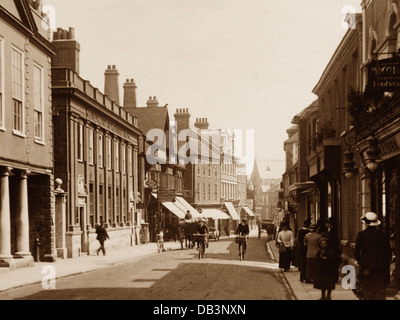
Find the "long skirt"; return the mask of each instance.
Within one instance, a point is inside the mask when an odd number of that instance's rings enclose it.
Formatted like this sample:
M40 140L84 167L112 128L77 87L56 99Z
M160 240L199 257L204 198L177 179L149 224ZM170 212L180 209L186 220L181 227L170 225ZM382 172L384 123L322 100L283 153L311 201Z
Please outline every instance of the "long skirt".
M280 253L279 256L279 268L281 268L285 270L289 270L292 261L293 255L292 250L290 247L286 247L287 251L286 253Z
M313 281L315 278L315 258L307 258L306 265L306 280Z

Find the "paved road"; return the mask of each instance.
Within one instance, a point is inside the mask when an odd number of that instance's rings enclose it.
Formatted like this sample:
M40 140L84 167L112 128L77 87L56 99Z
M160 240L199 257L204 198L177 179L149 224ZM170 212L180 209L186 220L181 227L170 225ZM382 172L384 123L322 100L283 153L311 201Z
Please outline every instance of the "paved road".
M41 284L28 286L1 292L0 299L5 300L15 299L32 300L171 300L292 300L293 296L275 262L269 259L265 245L265 239L250 238L245 262L239 260L237 246L232 238L226 238L211 242L204 259L198 260L196 249L175 250L134 259L109 267L56 280L56 290L43 290Z

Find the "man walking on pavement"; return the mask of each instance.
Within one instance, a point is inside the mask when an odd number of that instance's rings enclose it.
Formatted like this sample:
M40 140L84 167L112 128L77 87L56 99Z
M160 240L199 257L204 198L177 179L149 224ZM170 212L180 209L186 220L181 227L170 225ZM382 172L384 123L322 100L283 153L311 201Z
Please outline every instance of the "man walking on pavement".
M103 222L101 222L100 227L99 225L96 229L97 238L96 238L99 242L100 243L100 247L99 247L96 252L98 256L99 254L99 252L102 251L104 256L105 255L106 255L104 244L107 239L110 239L107 231L105 227Z
M390 265L392 257L389 239L384 232L381 231L377 228L381 223L377 215L373 212L367 212L361 219L363 223L368 227L364 230L359 232L357 236L354 256L359 264L359 279L361 283L362 299L367 300L385 300L386 296L386 287L390 282Z

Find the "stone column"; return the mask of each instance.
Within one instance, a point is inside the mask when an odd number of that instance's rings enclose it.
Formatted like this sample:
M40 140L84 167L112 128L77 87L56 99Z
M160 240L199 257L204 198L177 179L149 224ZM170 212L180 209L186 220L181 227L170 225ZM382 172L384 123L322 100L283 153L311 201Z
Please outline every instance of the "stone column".
M29 222L28 199L28 182L27 182L29 171L22 171L20 174L19 189L19 193L18 198L19 202L18 205L18 209L16 217L16 251L15 255L22 258L28 257L32 257L29 248Z
M57 258L67 259L66 233L66 208L67 194L61 189L62 181L61 179L56 179L55 200L55 226L56 244Z
M11 173L12 168L8 167L0 167L0 266L9 266L9 263L12 261L13 257L11 254L11 232L10 209L9 186L9 177Z

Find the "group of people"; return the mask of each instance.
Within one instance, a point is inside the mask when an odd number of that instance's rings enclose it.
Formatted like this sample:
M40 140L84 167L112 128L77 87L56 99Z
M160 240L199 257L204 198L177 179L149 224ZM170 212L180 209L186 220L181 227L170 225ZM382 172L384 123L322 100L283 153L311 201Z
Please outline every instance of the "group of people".
M294 246L296 250L296 264L300 272L300 282L312 283L314 288L321 290L321 300L331 300L331 295L339 278L339 269L342 262L340 246L335 220L331 218L321 223L311 225L310 220L304 221L303 226L298 231L296 239L287 222L282 222L276 241L279 251L279 267L286 272L290 270L290 266L294 263ZM358 265L357 288L362 288L356 292L359 299L372 300L384 300L386 295L386 287L390 280L390 264L392 256L388 236L377 228L381 223L375 213L369 211L361 219L367 229L358 232L354 253Z

